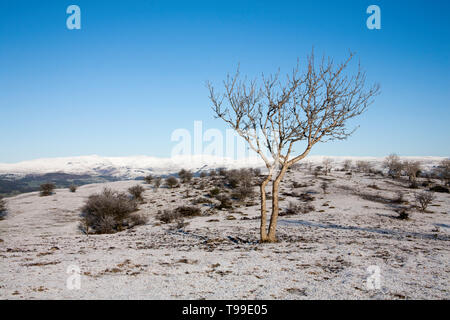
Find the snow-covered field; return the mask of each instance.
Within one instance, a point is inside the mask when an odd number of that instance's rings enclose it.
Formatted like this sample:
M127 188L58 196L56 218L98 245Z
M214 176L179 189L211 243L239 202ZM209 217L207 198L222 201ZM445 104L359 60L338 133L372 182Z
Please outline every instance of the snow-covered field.
M258 245L259 211L258 198L241 204L234 201L234 209L217 211L213 214L188 219L189 224L182 230L173 229L173 224L161 224L156 218L157 210L174 208L206 194L210 189L198 190L198 176L192 184L171 190L163 187L156 191L142 182L128 181L86 185L71 193L66 189L58 189L53 196L40 197L38 193L23 194L6 199L9 210L6 219L0 222L0 299L276 299L450 299L450 195L446 193L435 193L436 198L425 213L413 209L409 220L399 220L391 202L399 189L405 193L405 199L413 203L416 190L407 188L407 183L378 175L355 173L351 176L339 171L333 171L328 175L315 177L305 169L289 171L285 178L280 192L282 210L291 202L302 203L296 195L306 192L312 196L315 209L311 212L279 217L278 231L279 243ZM107 187L123 191L137 183L145 187L145 203L140 206L140 212L150 217L148 223L116 234L87 236L78 231L80 208L88 196ZM81 274L81 288L72 290L67 289L68 269L72 266L79 267ZM379 289L368 286L367 282L371 274L368 270L379 270ZM320 187L325 180L330 187L325 195ZM293 181L307 186L293 188ZM209 208L203 205L202 210L206 213ZM375 197L361 197L361 193ZM378 189L367 187L375 184Z

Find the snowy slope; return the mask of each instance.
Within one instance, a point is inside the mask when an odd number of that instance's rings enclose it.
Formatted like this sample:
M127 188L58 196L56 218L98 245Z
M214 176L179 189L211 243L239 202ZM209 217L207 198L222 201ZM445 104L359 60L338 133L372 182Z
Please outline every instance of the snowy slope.
M164 174L176 172L182 168L189 169L194 171L205 170L222 167L232 168L255 167L263 167L263 162L257 158L249 158L236 160L228 158L224 158L208 155L182 156L171 158L160 158L145 156L121 157L103 157L95 155L87 156L60 158L47 158L21 162L17 163L0 163L0 174L7 174L17 176L23 176L29 174L44 174L48 173L61 172L73 174L106 175L116 177L133 178L151 173ZM380 168L383 158L371 157L361 157L309 156L303 161L309 161L316 164L321 163L324 158L330 158L334 160L336 166L340 166L345 159L370 161L375 167ZM421 161L425 169L429 169L437 165L444 157L402 157L402 159L418 160Z

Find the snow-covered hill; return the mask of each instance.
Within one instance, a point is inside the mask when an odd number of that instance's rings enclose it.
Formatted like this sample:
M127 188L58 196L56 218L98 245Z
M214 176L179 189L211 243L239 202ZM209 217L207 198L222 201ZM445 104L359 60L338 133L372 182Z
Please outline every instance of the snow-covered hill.
M224 158L208 155L180 156L172 158L161 158L145 156L121 157L103 157L95 155L85 156L61 158L49 158L39 159L10 164L11 163L0 163L0 175L24 176L30 174L42 174L59 172L73 174L101 175L122 178L133 178L153 173L156 174L164 174L176 172L182 168L196 171L222 167L232 168L255 167L263 167L263 162L257 158L251 158L235 160L228 158ZM317 164L322 162L323 158L330 158L334 160L336 165L340 165L345 159L350 159L354 161L361 160L369 161L376 167L381 167L383 157L350 157L342 156L338 157L332 156L309 156L303 161L309 161ZM404 159L417 160L421 161L425 169L436 166L444 157L401 157Z

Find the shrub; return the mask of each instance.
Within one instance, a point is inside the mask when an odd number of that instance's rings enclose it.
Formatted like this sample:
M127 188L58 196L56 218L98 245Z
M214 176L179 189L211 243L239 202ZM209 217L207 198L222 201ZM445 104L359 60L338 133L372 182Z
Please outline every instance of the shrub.
M241 178L240 173L240 171L236 170L230 170L225 172L226 183L233 189L236 188L239 184Z
M322 189L324 194L326 194L328 189L328 184L327 182L323 182L321 185L321 189Z
M40 185L40 195L43 196L47 196L52 195L55 188L55 185L52 183L45 183Z
M314 201L315 199L315 198L306 192L303 193L299 195L298 196L299 200L306 202Z
M435 173L437 177L443 181L443 183L448 185L450 182L450 158L449 158L441 161L437 169L435 169Z
M69 188L70 192L75 193L78 187L75 185L71 185Z
M162 178L160 177L156 177L154 180L154 185L156 191L160 186L162 181Z
M183 219L184 218L197 216L201 215L201 209L197 207L193 206L181 206L173 210L167 210L159 211L157 215L157 217L161 222L165 223L169 223L175 220L179 221Z
M181 179L182 183L186 183L191 181L193 176L192 172L184 169L182 169L178 174L179 178Z
M261 175L261 169L259 168L253 168L253 172L254 176L258 177L259 176Z
M207 186L205 182L203 181L202 180L199 184L197 189L202 190L204 190L206 187Z
M201 209L197 207L193 206L180 206L173 211L177 212L181 217L190 217L197 216L201 215Z
M366 173L371 171L372 167L371 163L367 161L362 160L358 160L357 162L356 160L356 168L358 172L362 172Z
M192 204L211 204L212 202L209 198L201 197L197 198L196 198L192 200Z
M435 198L434 194L433 193L424 191L425 192L419 192L415 194L415 198L416 202L417 205L422 212L426 212L425 211L428 206Z
M207 176L206 172L202 171L199 176L201 177L199 178L205 178Z
M411 188L417 188L416 180L417 176L420 172L422 170L421 163L418 161L412 161L404 160L402 164L402 168L407 176L408 176L410 182L413 187Z
M211 197L215 197L218 196L221 190L217 187L216 187L212 189L211 189L209 193L209 194Z
M147 175L149 176L144 177L144 181L148 184L151 184L154 178L152 175Z
M165 181L167 185L169 188L173 188L178 185L178 179L173 176L169 176Z
M135 200L139 201L143 201L143 198L142 193L146 190L140 185L136 185L134 186L129 188L128 191L133 197Z
M135 213L130 215L130 220L133 226L142 225L146 224L148 221L148 217L142 214L139 214Z
M322 166L316 166L313 173L316 178L320 175L323 168Z
M392 177L393 178L398 178L400 175L403 168L403 165L399 158L397 154L392 154L385 158L383 165L388 171L388 175Z
M324 174L327 175L331 172L332 167L333 163L333 160L329 158L324 158L322 162L324 170Z
M230 198L228 196L224 195L221 195L215 198L220 201L220 203L217 207L217 209L231 209L232 207L232 202Z
M343 167L344 171L349 171L351 169L352 165L352 160L348 159L346 159L345 161L344 159Z
M6 210L7 212L6 206L6 202L5 204L4 198L3 200L0 196L0 220L3 220L6 215Z
M399 214L397 218L401 220L408 220L409 218L409 213L407 208L400 208L395 211Z
M131 214L137 210L137 202L125 193L114 191L110 189L104 189L102 193L90 195L82 209L82 217L83 219L81 227L87 235L92 228L93 233L112 233L123 230L124 227L129 226L130 219L136 219L131 217Z
M292 188L303 188L308 187L308 185L304 183L299 183L295 181L292 184Z
M216 170L213 169L209 171L209 176L211 176L212 177L217 175L217 174Z
M161 222L165 223L169 223L176 219L177 218L173 211L168 210L164 210L162 211L158 211L157 217Z
M248 186L240 186L242 187L238 187L232 194L232 197L240 201L242 201L248 198L250 198L254 195L253 188Z
M288 206L284 211L280 212L281 217L282 216L293 215L300 213L301 213L305 214L315 210L315 208L313 205L306 203L298 203L298 204L291 202L290 201Z

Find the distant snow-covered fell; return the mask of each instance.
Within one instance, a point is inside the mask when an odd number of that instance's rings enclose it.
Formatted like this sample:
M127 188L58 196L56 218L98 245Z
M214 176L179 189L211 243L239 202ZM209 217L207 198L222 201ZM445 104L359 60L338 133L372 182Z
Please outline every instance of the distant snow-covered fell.
M176 172L183 168L191 170L195 172L197 171L223 167L230 168L257 167L264 167L263 162L257 158L236 159L224 158L208 155L180 156L169 158L161 158L146 156L120 157L103 157L95 155L89 156L70 157L60 158L47 158L21 162L17 163L0 163L0 174L4 175L23 176L31 174L43 174L59 172L62 173L110 176L120 178L129 178L131 179L149 174L166 174ZM346 159L356 160L363 160L371 162L376 167L381 167L383 157L318 156L309 156L303 161L308 161L319 164L325 158L332 158L338 165ZM421 161L425 169L430 168L437 165L444 157L439 157L430 156L426 157L402 157L403 159L416 160Z

